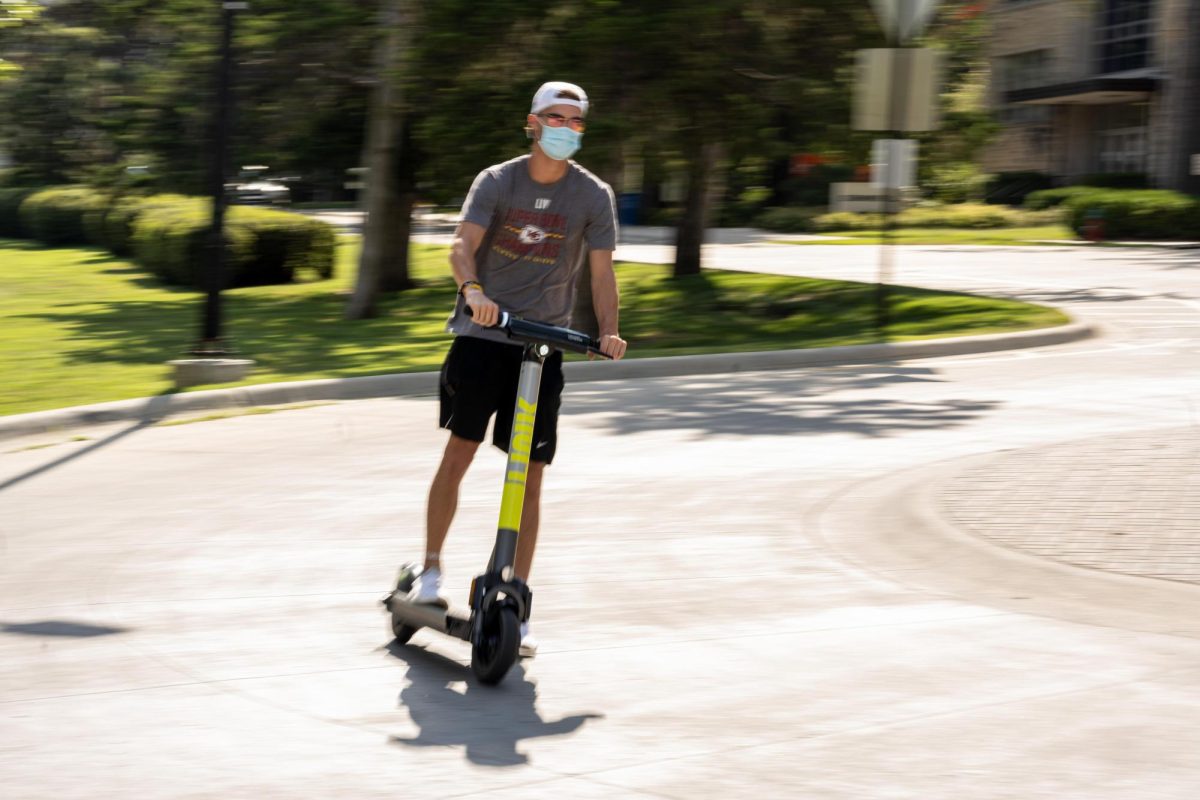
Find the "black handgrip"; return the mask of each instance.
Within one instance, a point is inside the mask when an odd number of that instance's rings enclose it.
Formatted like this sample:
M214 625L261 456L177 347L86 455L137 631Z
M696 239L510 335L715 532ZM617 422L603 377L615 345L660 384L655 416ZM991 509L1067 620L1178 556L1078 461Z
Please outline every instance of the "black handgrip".
M504 331L509 338L523 343L542 344L578 353L595 355L608 359L612 357L602 351L598 340L584 333L567 328L524 319L502 311L499 321L495 327ZM470 305L464 304L464 310L468 318L474 317Z

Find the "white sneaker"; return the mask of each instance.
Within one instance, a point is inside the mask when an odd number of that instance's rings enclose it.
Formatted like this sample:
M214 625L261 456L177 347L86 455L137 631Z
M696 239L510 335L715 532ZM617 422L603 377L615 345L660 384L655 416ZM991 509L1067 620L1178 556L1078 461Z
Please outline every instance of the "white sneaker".
M446 608L450 605L447 600L440 596L441 576L440 569L433 567L422 572L418 577L410 595L413 602L424 604L436 605Z
M538 646L538 640L532 635L529 622L521 623L520 631L521 637L519 649L519 658L533 659L536 655Z

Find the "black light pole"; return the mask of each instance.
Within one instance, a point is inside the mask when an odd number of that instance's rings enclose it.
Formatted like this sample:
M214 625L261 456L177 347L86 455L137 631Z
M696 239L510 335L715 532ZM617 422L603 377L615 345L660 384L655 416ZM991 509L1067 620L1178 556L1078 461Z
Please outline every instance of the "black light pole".
M233 100L232 95L233 64L232 43L236 11L248 10L248 3L220 0L222 11L222 26L214 124L214 141L210 180L212 203L212 221L208 239L209 258L206 279L206 298L204 306L201 339L191 353L200 356L218 357L226 355L228 350L222 335L221 291L225 280L226 260L223 231L227 199L225 190Z

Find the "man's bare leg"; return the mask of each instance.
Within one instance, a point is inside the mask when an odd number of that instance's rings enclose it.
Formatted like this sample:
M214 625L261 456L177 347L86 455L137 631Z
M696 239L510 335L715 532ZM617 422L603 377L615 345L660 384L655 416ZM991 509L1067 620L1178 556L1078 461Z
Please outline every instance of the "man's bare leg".
M480 444L451 434L443 455L441 463L430 488L427 509L427 529L426 550L424 568L440 567L440 554L457 509L460 485Z
M530 461L528 468L522 516L514 567L516 576L528 582L537 541L540 518L540 500L543 474L545 463Z

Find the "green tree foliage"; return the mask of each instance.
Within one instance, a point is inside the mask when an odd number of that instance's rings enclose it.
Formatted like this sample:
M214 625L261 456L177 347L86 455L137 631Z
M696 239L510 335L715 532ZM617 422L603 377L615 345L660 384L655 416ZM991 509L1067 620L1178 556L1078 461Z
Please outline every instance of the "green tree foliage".
M577 82L589 91L594 111L579 160L622 191L627 166L641 166L648 198L668 174L685 176L686 189L678 224L676 274L698 271L703 230L716 204L734 200L747 186L766 185L778 199L787 185L789 157L798 152L818 152L850 164L862 163L873 135L849 132L854 52L884 42L867 0L848 4L834 0L496 0L450 0L412 5L417 13L406 17L402 58L379 59L392 31L380 13L394 0L254 0L238 20L234 164L267 164L273 173L301 176L300 196L338 197L349 168L363 165L371 94L386 83L395 101L385 104L392 161L373 181L386 181L393 196L383 247L393 265L378 271L378 291L406 286L404 232L413 200L419 197L442 205L459 203L478 170L527 150L524 121L533 89L550 78ZM0 143L31 177L54 182L129 183L129 166L148 167L156 190L202 193L208 155L219 2L215 0L73 0L47 5L5 2L0 31ZM943 130L923 138L922 162L952 174L956 165L973 160L993 124L970 94L981 84L983 21L961 15L962 3L945 3L925 41L946 51L950 92Z
M949 2L942 5L922 43L940 51L943 57L942 116L938 130L920 136L920 175L922 185L929 185L940 199L956 202L978 198L988 177L982 174L976 165L980 153L996 134L1000 127L987 107L985 93L990 69L984 54L984 46L991 21L977 12L975 5L961 2Z
M20 70L0 87L0 134L15 159L33 178L119 183L129 166L147 167L157 188L196 193L204 191L209 148L220 3L213 0L78 0L53 5L18 30L0 28L3 62ZM238 16L235 148L240 163L266 163L275 171L301 173L327 193L345 183L347 169L357 165L370 78L369 52L376 35L372 25L374 2L321 0L300 4L274 0L255 0L250 11Z

